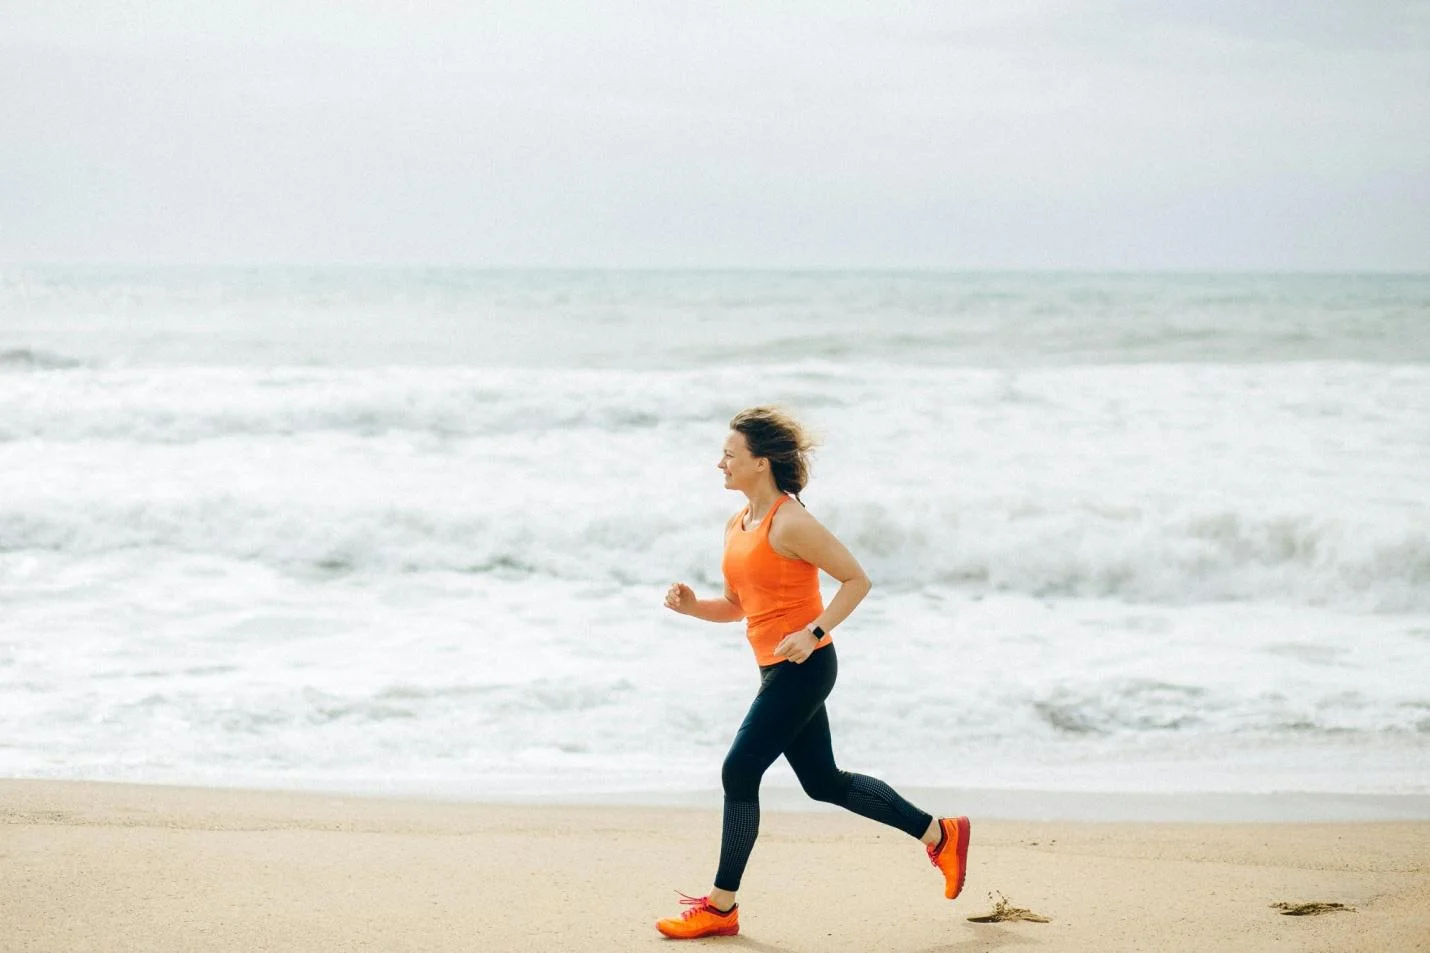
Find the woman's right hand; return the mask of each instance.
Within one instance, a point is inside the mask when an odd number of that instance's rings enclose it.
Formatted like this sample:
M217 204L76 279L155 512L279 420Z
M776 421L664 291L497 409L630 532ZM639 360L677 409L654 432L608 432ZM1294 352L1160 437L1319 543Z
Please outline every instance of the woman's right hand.
M690 614L696 604L697 600L693 590L683 583L676 582L669 587L665 597L664 604L667 608L682 614Z

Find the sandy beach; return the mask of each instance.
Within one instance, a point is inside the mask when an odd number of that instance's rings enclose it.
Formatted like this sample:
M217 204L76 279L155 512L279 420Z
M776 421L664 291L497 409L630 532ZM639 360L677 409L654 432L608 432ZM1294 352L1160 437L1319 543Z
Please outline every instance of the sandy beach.
M462 804L318 794L13 780L0 782L0 938L6 951L621 950L667 948L652 922L678 909L675 891L704 892L714 864L720 817L710 809ZM983 951L1014 948L1055 951L1430 951L1430 822L1237 824L978 821L976 816L967 890L951 904L916 844L867 821L838 813L769 812L741 894L742 935L699 943L760 951ZM975 923L999 896L1050 921ZM1306 916L1283 916L1273 904L1339 903L1354 909Z

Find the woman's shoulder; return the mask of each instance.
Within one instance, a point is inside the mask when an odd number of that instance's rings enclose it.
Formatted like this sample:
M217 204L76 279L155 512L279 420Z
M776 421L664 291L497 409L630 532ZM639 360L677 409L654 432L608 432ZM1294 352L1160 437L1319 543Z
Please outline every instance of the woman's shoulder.
M792 529L819 525L819 521L814 516L803 504L791 497L786 497L787 503L780 505L775 511L771 528L771 533L781 528Z
M816 517L798 502L787 505L781 505L777 510L769 532L769 542L777 553L787 558L809 561L805 556L827 533Z

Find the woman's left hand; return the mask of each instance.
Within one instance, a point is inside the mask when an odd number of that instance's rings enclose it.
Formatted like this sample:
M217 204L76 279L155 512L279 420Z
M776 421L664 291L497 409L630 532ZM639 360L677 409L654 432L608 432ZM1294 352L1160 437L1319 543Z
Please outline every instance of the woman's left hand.
M801 664L809 658L815 650L819 641L808 628L786 635L774 649L773 655L784 658L796 664Z

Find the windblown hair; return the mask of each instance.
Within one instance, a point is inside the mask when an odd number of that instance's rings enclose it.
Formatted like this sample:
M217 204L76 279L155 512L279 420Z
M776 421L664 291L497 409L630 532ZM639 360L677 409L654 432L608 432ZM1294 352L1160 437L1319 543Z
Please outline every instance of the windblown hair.
M741 411L730 422L730 429L742 434L752 455L769 461L777 489L792 496L803 505L798 495L808 485L810 468L810 454L816 444L812 436L791 416L778 408L770 406L758 406Z

